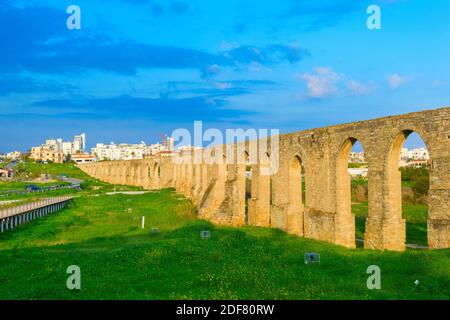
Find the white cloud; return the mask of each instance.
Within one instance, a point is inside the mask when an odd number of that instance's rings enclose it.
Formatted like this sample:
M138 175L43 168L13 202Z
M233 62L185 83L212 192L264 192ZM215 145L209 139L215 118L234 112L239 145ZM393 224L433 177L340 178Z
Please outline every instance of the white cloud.
M229 51L235 49L239 47L239 44L235 42L232 42L222 41L219 46L220 50L225 51Z
M272 71L272 69L268 67L264 66L258 62L254 61L252 61L248 66L247 68L249 72L256 73L271 73Z
M372 93L375 89L375 85L371 82L367 83L363 83L350 78L344 74L335 72L332 68L320 67L316 67L312 73L306 73L295 76L299 79L305 81L308 91L308 97L320 99L334 96L365 95Z
M305 73L299 76L299 78L305 81L309 92L309 96L313 98L322 98L336 94L338 91L337 85L339 81L341 81L343 77L332 70L331 68L318 67L313 70L315 71L313 74Z
M408 77L402 76L396 73L391 75L388 78L388 82L389 86L393 89L395 89L409 81Z
M215 88L220 90L224 90L228 89L232 87L231 83L225 82L212 82L212 84Z
M434 87L438 87L444 85L445 83L444 81L438 80L434 80L433 79L432 84Z
M374 85L371 83L366 84L359 82L355 80L350 80L346 82L346 87L352 95L366 95L372 93L375 89Z

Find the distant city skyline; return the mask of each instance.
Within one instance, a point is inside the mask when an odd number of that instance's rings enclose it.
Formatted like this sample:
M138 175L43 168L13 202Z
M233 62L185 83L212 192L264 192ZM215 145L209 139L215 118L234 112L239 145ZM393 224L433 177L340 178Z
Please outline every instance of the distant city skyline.
M141 139L135 139L127 141L112 141L111 138L108 142L108 139L101 141L95 141L91 143L87 143L85 148L87 151L92 149L98 144L104 144L106 145L111 143L120 144L122 143L127 144L137 144L141 142L148 144L156 144L161 142L161 135L159 138L160 140L152 141ZM419 148L426 148L426 145L420 136L416 133L412 133L407 139L404 144L404 148L412 149ZM24 149L14 148L10 149L0 148L0 153L4 154L8 152L16 151L26 152L30 150L34 145ZM35 145L40 145L44 141L51 139L59 139L67 140L67 137L58 137L52 136L50 137L43 137L41 140L38 136L38 141ZM358 140L352 149L353 152L359 152L364 151L361 144ZM89 142L94 140L88 139ZM87 133L86 136L90 136ZM74 135L70 136L73 137Z

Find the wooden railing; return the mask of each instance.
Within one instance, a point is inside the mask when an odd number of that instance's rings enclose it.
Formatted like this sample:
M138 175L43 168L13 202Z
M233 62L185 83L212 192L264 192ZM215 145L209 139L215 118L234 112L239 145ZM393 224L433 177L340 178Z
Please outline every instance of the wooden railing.
M0 210L0 233L12 229L17 226L32 220L42 217L60 210L66 206L68 202L74 198L70 196L62 196L60 197L48 198L34 202Z

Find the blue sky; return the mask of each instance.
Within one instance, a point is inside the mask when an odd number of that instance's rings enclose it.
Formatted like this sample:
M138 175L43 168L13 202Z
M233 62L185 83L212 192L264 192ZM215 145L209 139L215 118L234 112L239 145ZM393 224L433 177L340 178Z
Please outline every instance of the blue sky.
M24 151L50 137L69 139L76 134L86 131L89 147L98 142L156 142L163 132L169 134L176 128L193 128L193 120L203 120L203 128L275 128L287 132L446 106L450 106L450 1L435 0L432 5L420 0L330 0L240 1L126 0L16 1L0 0L0 152L16 149ZM381 6L382 30L369 30L366 26L367 8L371 3ZM81 9L81 30L69 30L66 26L66 7L76 3ZM411 146L419 144L412 139Z

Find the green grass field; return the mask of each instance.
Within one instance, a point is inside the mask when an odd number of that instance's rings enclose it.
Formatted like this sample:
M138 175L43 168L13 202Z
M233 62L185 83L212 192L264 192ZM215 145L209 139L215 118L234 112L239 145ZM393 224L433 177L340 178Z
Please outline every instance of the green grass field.
M64 164L43 164L31 162L21 163L17 167L22 174L26 172L28 176L39 176L42 174L47 174L56 179L63 174L71 178L83 179L81 191L75 191L71 189L52 190L40 193L33 193L22 195L14 195L0 198L0 200L24 199L33 200L45 197L59 196L73 194L80 196L85 195L102 194L113 191L122 191L143 190L139 187L119 185L113 185L102 182L87 175L72 163ZM48 183L17 181L11 182L0 182L0 192L11 190L22 190L28 185L34 184L40 187L61 184L71 184L66 182L60 181Z
M25 170L32 173L39 174L47 174L57 176L64 174L72 178L75 178L87 180L93 179L82 171L78 169L75 164L70 163L66 164L51 163L47 164L38 163L27 161L29 162L23 162L18 164L18 168L21 170Z
M274 229L253 227L234 228L218 226L196 218L194 209L188 200L167 189L140 195L104 195L112 186L102 184L79 193L69 208L48 217L28 223L10 232L0 234L0 299L450 299L450 250L408 250L404 253L375 251L359 249L352 250L323 242L295 237ZM81 291L66 289L67 268L70 264L81 267ZM381 268L381 290L367 290L367 266L376 264ZM303 259L304 252L320 252L321 264L305 265ZM201 240L199 234L201 230L211 230L211 240ZM160 235L151 236L151 227L159 227ZM416 291L414 282L417 278L422 283L420 292ZM141 229L141 216L146 216L145 229Z

